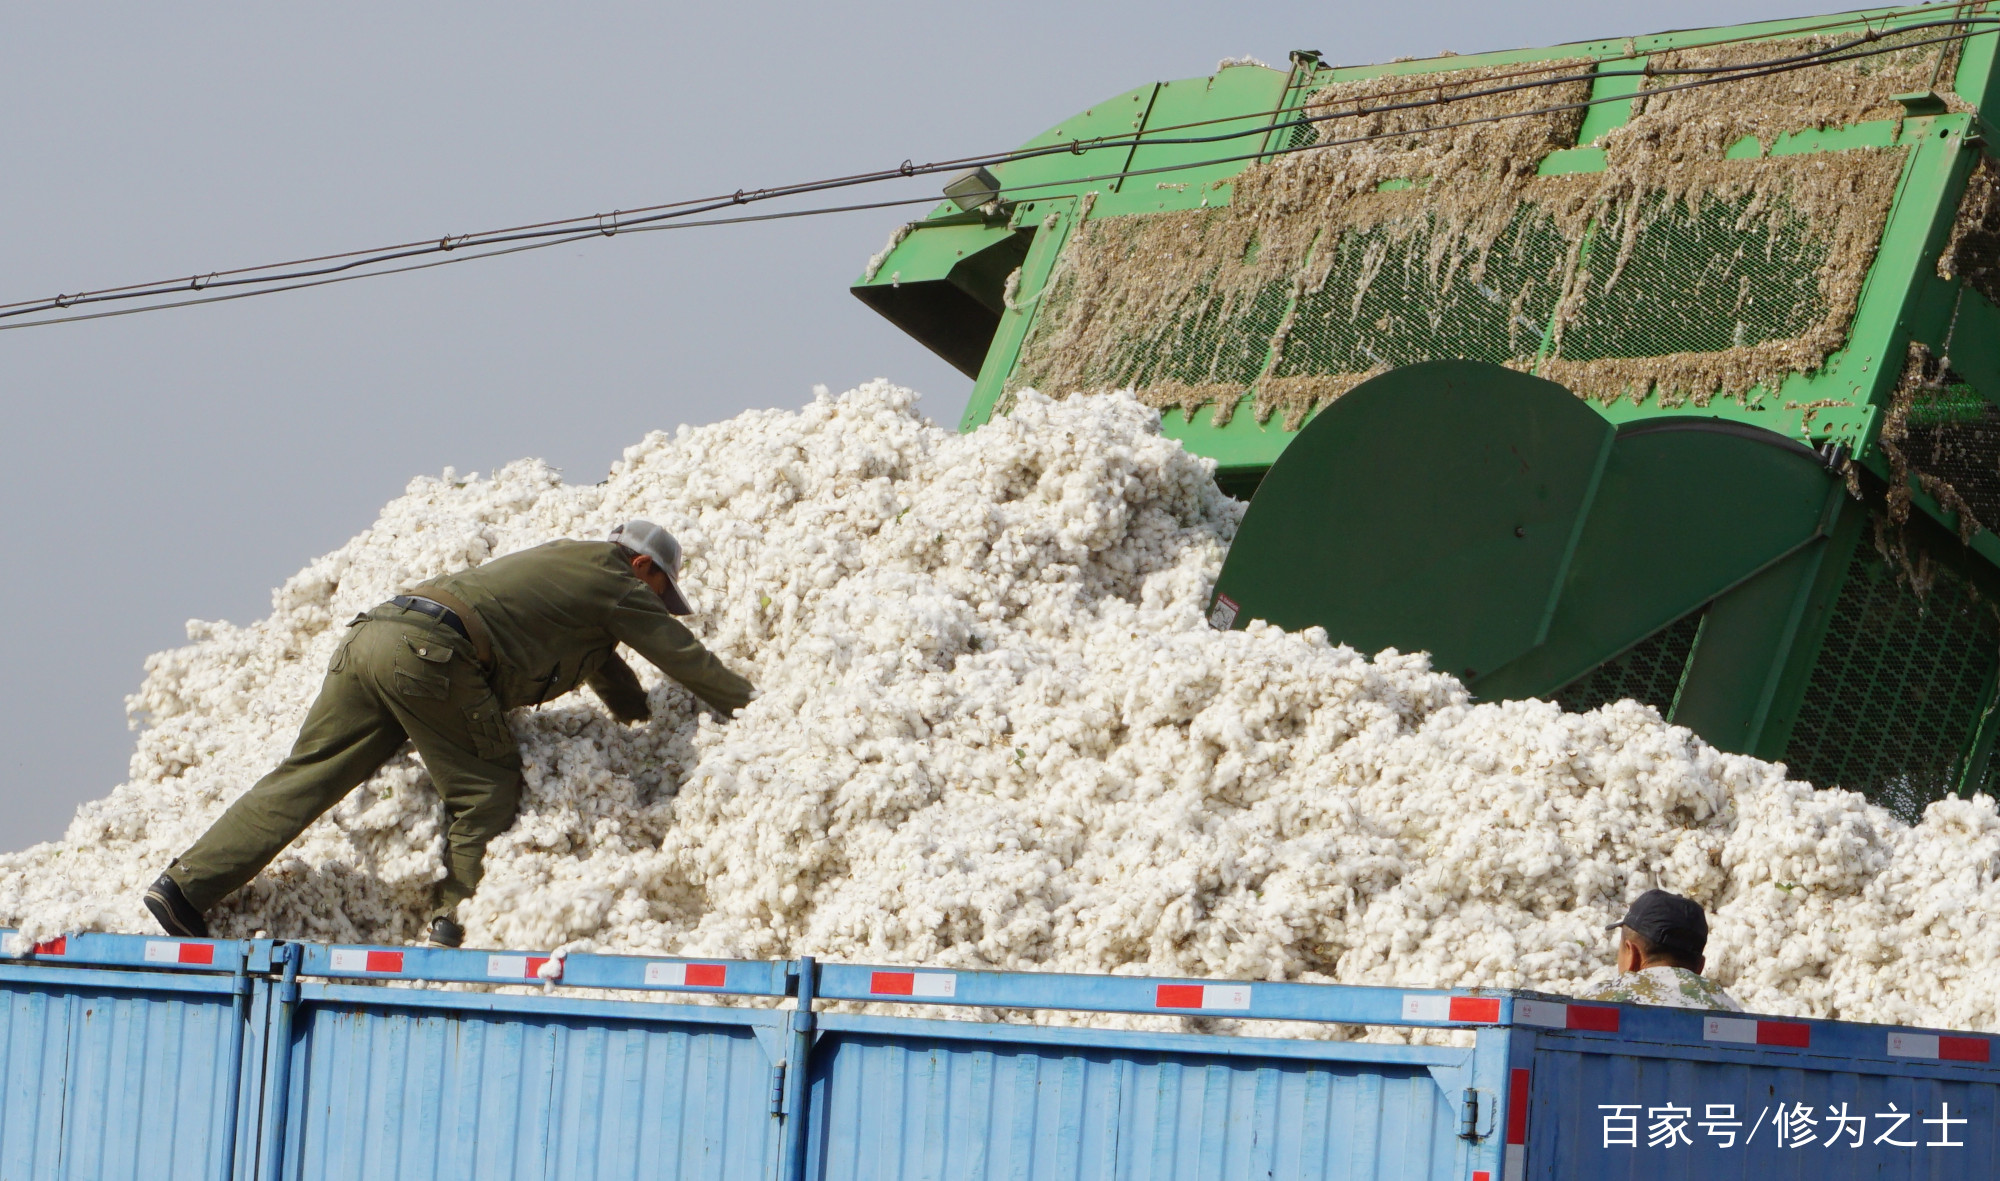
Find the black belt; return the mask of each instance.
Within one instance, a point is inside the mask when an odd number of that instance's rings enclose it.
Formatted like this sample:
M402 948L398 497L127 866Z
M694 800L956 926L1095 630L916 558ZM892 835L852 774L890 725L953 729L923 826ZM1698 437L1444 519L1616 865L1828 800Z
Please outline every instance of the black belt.
M471 636L463 621L456 612L430 599L416 596L402 595L389 600L391 605L426 615L446 625L470 641Z

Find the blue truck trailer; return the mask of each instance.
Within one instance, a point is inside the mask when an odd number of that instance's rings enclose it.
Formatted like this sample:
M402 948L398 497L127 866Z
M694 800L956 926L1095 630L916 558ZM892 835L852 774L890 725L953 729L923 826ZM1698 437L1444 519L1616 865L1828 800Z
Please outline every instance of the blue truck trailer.
M1982 1178L2000 1176L2000 1078L1989 1035L1570 1001L1518 991L1459 991L777 962L518 953L77 934L0 964L0 1179L395 1179L399 1178L1114 1179L1382 1178L1386 1181L1647 1178ZM1319 1025L1464 1029L1466 1045L1401 1045L913 1018L881 1013L881 1004L923 1007L1270 1019ZM563 995L535 985L557 975Z

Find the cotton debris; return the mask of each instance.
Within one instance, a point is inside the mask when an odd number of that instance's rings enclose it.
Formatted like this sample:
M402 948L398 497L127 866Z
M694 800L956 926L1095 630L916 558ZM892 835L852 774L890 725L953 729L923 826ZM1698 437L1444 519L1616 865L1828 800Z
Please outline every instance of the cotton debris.
M2000 817L1987 797L1937 802L1914 828L1854 794L1788 781L1783 766L1719 752L1631 701L1576 715L1541 701L1477 703L1421 654L1360 654L1314 631L1210 630L1202 612L1243 507L1216 490L1211 464L1159 435L1159 413L1122 394L1051 401L1027 391L1008 416L961 437L928 423L910 392L878 382L810 405L647 436L597 485L567 485L544 463L519 461L485 478L418 478L369 529L287 581L260 622L190 624L190 645L154 656L130 708L142 727L127 782L80 810L63 839L0 858L0 921L32 939L77 930L152 931L139 892L226 807L285 754L348 619L421 580L556 537L601 537L617 521L643 515L679 534L701 637L763 691L732 723L699 714L690 695L645 666L656 720L626 728L582 693L513 717L527 767L520 820L490 847L484 885L462 911L470 946L861 962L1443 987L1511 986L1574 994L1607 973L1610 921L1653 884L1689 894L1711 911L1710 972L1754 1011L1965 1028L2000 1028ZM212 918L219 935L394 943L417 938L441 864L441 806L407 751L331 811Z

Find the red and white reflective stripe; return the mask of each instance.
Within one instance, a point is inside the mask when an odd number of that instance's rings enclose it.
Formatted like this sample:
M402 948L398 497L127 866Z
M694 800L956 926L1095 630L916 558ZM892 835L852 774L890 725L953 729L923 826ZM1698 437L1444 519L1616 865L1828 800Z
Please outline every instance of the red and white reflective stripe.
M658 986L720 988L725 986L727 970L724 964L652 962L646 965L644 973L645 984Z
M1530 1097L1530 1069L1516 1068L1510 1071L1507 1121L1503 1162L1503 1181L1521 1181L1525 1176L1525 1153Z
M1991 1060L1991 1040L1983 1037L1953 1036L1893 1032L1887 1036L1887 1052L1889 1056L1920 1058L1950 1061L1987 1062Z
M1163 984L1156 987L1155 1007L1163 1009L1241 1011L1251 1008L1252 987L1248 985L1171 985Z
M336 972L402 973L405 953L398 951L373 950L362 948L333 948L330 952L330 969Z
M1405 994L1402 999L1402 1016L1404 1020L1433 1022L1498 1023L1500 1014L1500 1002L1498 998L1485 998L1439 995Z
M488 955L486 973L489 978L520 979L539 979L541 967L550 961L548 956L508 955ZM560 963L553 978L560 978Z
M42 955L61 956L66 954L66 936L60 936L54 939L35 944L33 948L33 955Z
M878 972L871 973L870 994L938 998L954 998L956 991L956 973L898 972Z
M1514 1015L1516 1022L1548 1028L1592 1031L1597 1032L1618 1032L1620 1025L1620 1012L1616 1007L1573 1004L1522 999L1515 1002Z
M148 941L144 948L144 961L150 963L167 963L211 965L214 961L214 944L165 941Z
M1703 1036L1705 1040L1772 1046L1807 1048L1810 1044L1811 1026L1802 1023L1733 1018L1709 1017L1704 1020Z

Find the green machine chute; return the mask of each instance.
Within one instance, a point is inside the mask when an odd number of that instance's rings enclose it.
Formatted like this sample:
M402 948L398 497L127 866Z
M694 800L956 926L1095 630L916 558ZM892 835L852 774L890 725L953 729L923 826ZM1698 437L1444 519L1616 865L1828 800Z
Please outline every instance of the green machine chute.
M1289 630L1318 625L1338 640L1370 652L1387 647L1431 651L1441 667L1470 678L1506 665L1542 644L1616 432L1612 425L1551 383L1477 362L1424 363L1368 381L1311 422L1267 474L1218 580L1215 623L1226 627L1261 618Z
M1218 583L1218 621L1319 628L1363 651L1423 649L1485 700L1539 697L1576 711L1634 698L1724 749L1787 762L1794 777L1861 791L1913 818L1938 797L2000 787L2000 314L2000 141L1983 112L2000 109L2000 0L1978 0L1338 68L1302 51L1283 69L1227 62L1211 76L1147 84L1104 99L950 188L955 197L903 228L852 287L858 297L974 378L965 427L1007 412L1017 394L1126 391L1161 410L1163 431L1214 462L1219 486L1251 504Z
M1716 419L1658 418L1615 427L1560 385L1486 363L1441 361L1413 364L1362 384L1308 424L1265 477L1218 579L1212 622L1228 628L1259 618L1292 630L1314 625L1363 650L1424 650L1482 697L1547 697L1696 610L1772 598L1763 582L1782 583L1792 591L1772 603L1789 610L1809 548L1826 545L1845 489L1815 452L1769 431ZM1683 668L1688 682L1706 684L1699 658Z

